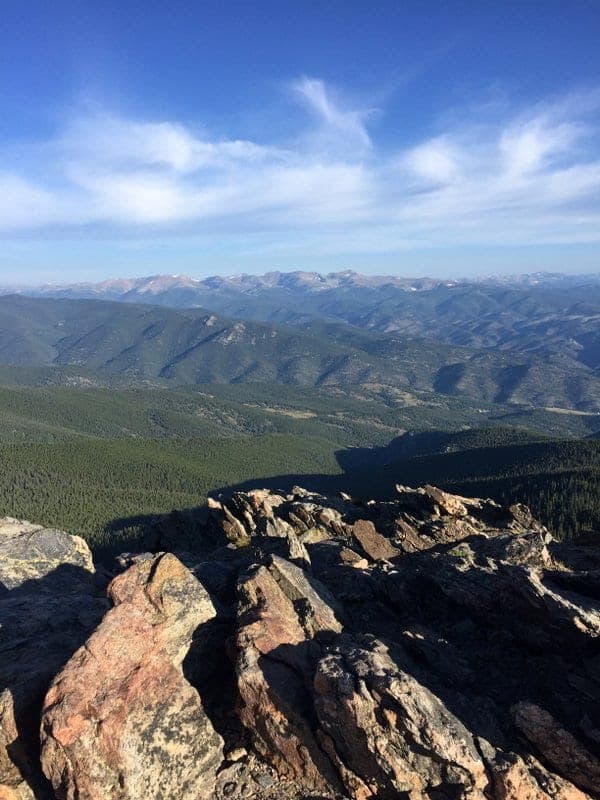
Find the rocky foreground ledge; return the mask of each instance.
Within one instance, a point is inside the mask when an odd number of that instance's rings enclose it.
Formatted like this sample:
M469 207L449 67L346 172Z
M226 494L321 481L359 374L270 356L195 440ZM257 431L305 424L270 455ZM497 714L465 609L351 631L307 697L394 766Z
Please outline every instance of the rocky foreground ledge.
M329 498L296 489L286 495L261 489L210 502L183 551L158 532L153 553L120 556L111 575L97 573L83 539L11 519L0 520L0 799L51 798L74 800L162 800L218 798L320 798L557 800L600 797L600 546L559 545L523 506L500 507L492 501L455 497L432 487L415 490L400 486L394 502L356 503L349 497Z

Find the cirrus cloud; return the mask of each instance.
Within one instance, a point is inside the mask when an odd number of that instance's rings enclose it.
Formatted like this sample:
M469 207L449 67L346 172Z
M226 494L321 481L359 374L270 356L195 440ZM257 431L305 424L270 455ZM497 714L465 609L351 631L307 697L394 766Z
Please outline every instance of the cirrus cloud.
M323 81L304 77L290 86L290 94L308 110L306 123L295 139L275 145L235 138L218 138L174 120L133 120L99 109L70 118L55 140L19 146L18 157L9 148L0 149L0 233L6 238L93 226L95 236L152 237L218 235L238 240L246 234L260 237L266 250L305 247L308 252L398 252L423 246L579 243L600 242L600 193L599 100L597 92L578 93L478 124L457 124L395 150L378 146L375 134L369 131L373 110L343 104Z

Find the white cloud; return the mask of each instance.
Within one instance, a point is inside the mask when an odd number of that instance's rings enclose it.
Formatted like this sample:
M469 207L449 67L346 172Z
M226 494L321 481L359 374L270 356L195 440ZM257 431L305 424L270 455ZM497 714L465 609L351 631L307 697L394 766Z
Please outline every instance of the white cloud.
M77 225L80 221L75 208L71 206L69 199L64 193L58 193L38 185L33 181L14 173L6 172L0 174L0 230L27 229L33 227L43 227L67 220Z
M104 165L122 165L128 168L132 166L161 166L183 171L190 168L197 157L198 146L193 136L181 125L169 122L145 123L124 120L110 114L95 113L72 121L62 137L60 143L67 158Z
M66 159L107 168L167 168L179 173L243 163L259 163L265 160L286 158L285 151L242 140L212 140L193 132L181 124L170 122L139 122L120 118L108 113L96 113L72 120L58 143L58 147Z
M368 117L372 114L372 110L354 110L346 109L333 99L331 92L322 80L304 77L292 84L292 88L316 116L320 124L315 133L320 136L325 144L344 148L353 147L355 154L357 149L367 151L371 149L371 140L367 128Z
M569 152L585 132L584 128L580 125L566 122L562 123L556 123L543 117L528 120L512 125L501 134L500 149L506 160L506 168L508 173L512 175L519 175L533 171L544 166L551 160Z
M139 121L96 110L71 119L57 139L19 150L19 158L0 152L0 230L6 239L15 234L43 236L45 231L94 225L94 236L220 236L243 248L243 237L258 237L266 253L283 250L329 253L399 252L421 246L575 243L600 242L600 169L598 92L581 93L531 108L527 114L519 109L478 125L447 125L445 130L391 153L380 149L368 133L369 110L346 107L322 81L304 78L294 84L292 93L309 109L311 122L290 142L275 145L238 139L218 138L175 121Z
M459 161L460 153L453 144L449 142L443 137L439 137L418 145L410 150L403 158L400 163L418 179L435 183L448 183L458 176L460 168Z

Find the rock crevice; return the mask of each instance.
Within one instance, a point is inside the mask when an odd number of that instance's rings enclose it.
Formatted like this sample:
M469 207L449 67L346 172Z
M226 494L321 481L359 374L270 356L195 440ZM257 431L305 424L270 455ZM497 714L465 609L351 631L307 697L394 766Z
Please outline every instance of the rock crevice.
M417 490L399 485L395 500L373 503L321 496L295 487L289 494L260 489L210 501L186 551L162 551L120 558L105 596L83 541L12 520L0 524L0 579L4 586L2 649L12 660L0 706L0 797L81 800L156 798L353 798L357 800L581 800L600 797L600 604L598 588L599 547L556 543L524 506L502 507L492 501L454 496L429 485ZM27 664L45 636L49 654L39 671ZM59 605L68 636L44 632ZM15 623L16 614L34 615L29 625Z

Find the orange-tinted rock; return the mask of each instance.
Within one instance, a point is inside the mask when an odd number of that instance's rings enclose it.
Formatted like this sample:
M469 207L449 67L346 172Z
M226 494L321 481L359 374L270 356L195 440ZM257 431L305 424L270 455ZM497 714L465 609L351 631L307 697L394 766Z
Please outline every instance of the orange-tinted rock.
M439 509L441 514L451 516L466 516L468 512L462 497L448 493L436 487L429 485L425 485L425 493Z
M400 551L395 548L388 539L378 532L372 522L367 520L358 520L352 527L352 534L354 538L364 552L370 560L377 561L389 560L399 555Z
M42 719L42 766L58 798L69 800L137 800L141 798L202 797L211 791L213 778L222 758L222 742L206 715L199 694L185 679L181 667L195 629L215 616L215 610L205 590L177 558L168 553L152 558L143 558L112 581L108 592L115 605L106 615L96 631L74 655L52 683L45 700Z
M494 800L590 800L590 796L577 789L574 785L558 776L550 774L541 764L531 757L527 759L527 763L520 757L512 753L498 755L489 765L492 776L492 782L494 794Z
M28 784L22 782L17 786L0 785L0 800L36 800L35 796Z
M369 637L357 639L344 634L319 663L314 681L315 707L320 726L333 742L340 761L366 785L376 797L389 800L405 792L412 798L431 796L436 789L453 797L484 800L488 780L486 770L471 734L431 691L397 666L383 643ZM355 792L351 783L347 782L347 792Z
M512 710L515 725L530 742L547 763L559 773L580 788L587 791L597 792L600 787L600 760L569 732L562 727L546 710L532 703L523 702L514 706Z
M327 591L296 566L275 557L270 568L259 566L241 579L239 586L239 627L236 641L238 686L240 697L239 714L242 722L252 734L254 746L275 768L281 778L292 778L314 789L326 789L329 784L337 781L335 771L312 731L309 684L314 664L321 651L313 637L320 633L335 633L342 629L328 601L334 602Z

